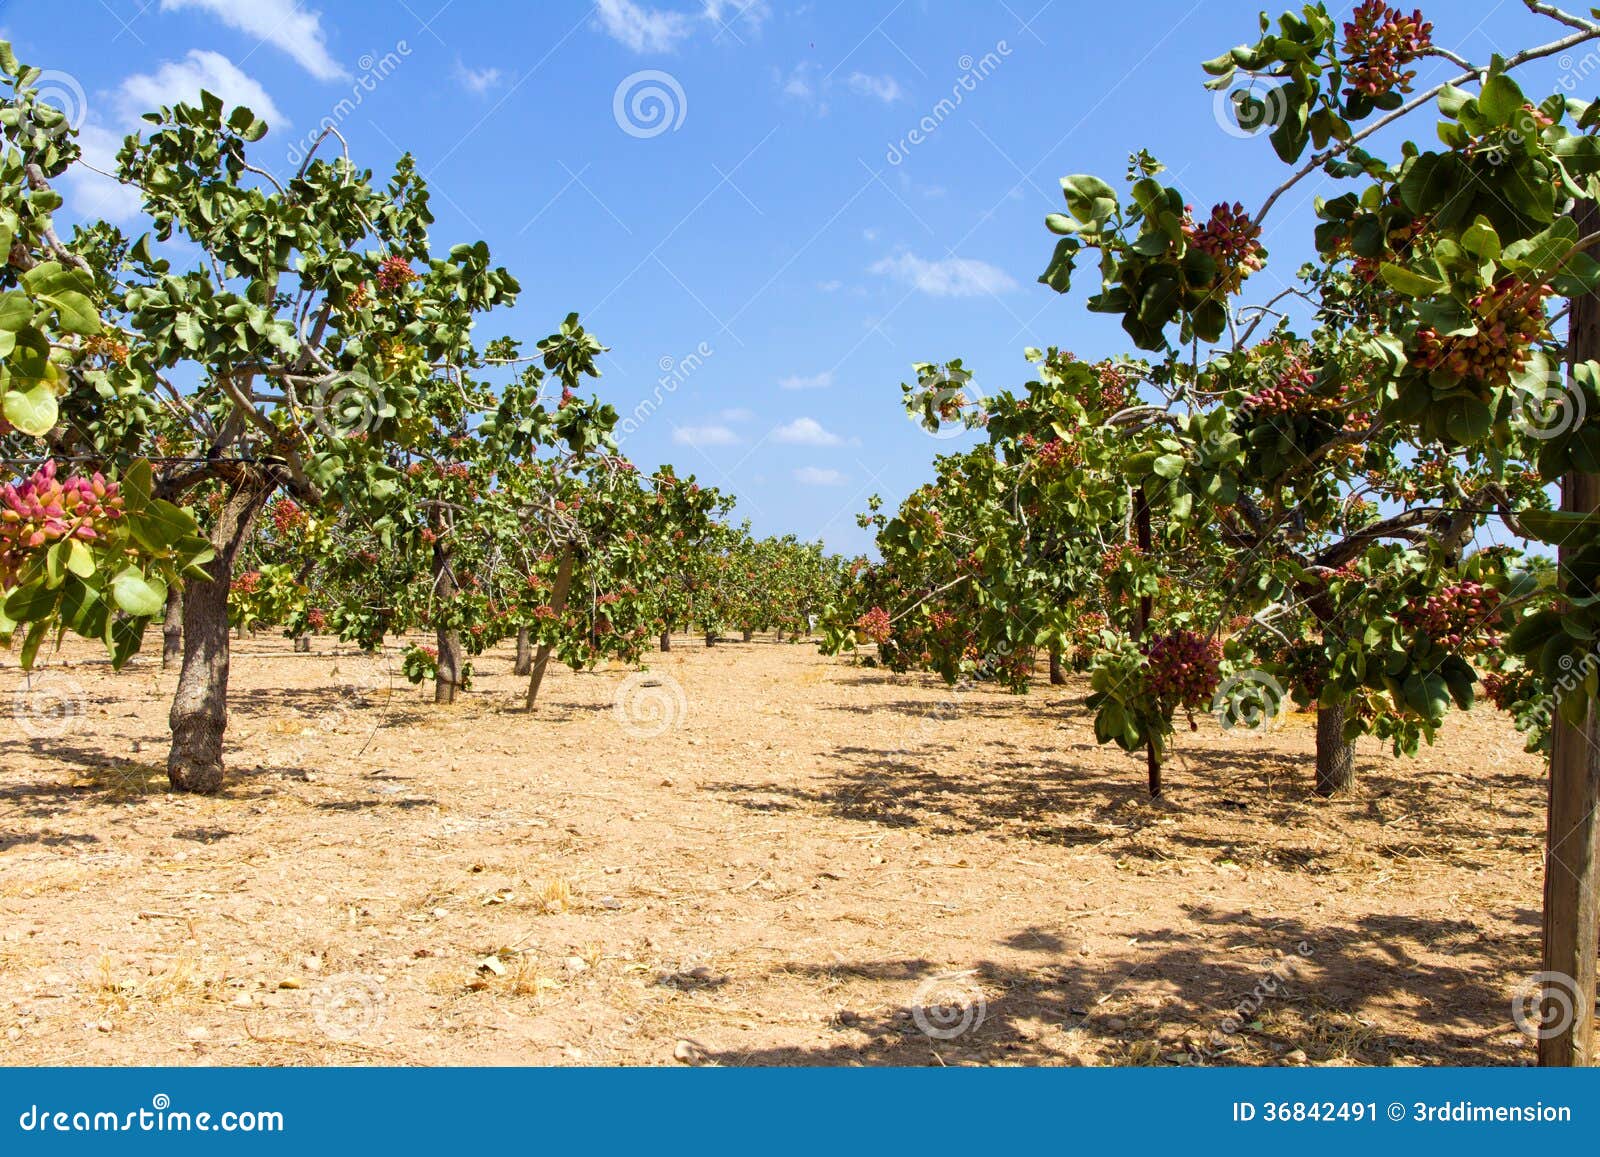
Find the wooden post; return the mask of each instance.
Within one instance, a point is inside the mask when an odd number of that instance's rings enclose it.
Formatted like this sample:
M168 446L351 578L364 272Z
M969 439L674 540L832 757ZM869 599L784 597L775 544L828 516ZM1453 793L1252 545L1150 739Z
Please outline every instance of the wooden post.
M1600 931L1597 896L1600 891L1600 817L1600 718L1591 702L1580 725L1569 724L1558 711L1552 739L1544 890L1543 971L1546 975L1540 1010L1539 1065L1549 1067L1581 1066L1593 1063L1596 989L1596 949ZM1600 358L1600 297L1590 294L1573 300L1569 317L1568 374L1577 363ZM1600 509L1600 476L1572 472L1563 480L1562 509L1586 513ZM1581 236L1600 227L1600 206L1585 200L1573 213ZM1566 569L1573 552L1564 544L1559 551L1562 588L1568 590L1573 579ZM1595 592L1584 589L1572 593L1591 597ZM1581 686L1567 693L1587 695Z
M573 544L569 542L566 546L560 562L552 593L550 606L558 617L563 613L571 585L575 550ZM550 643L541 643L533 667L525 700L525 709L532 712L553 648Z

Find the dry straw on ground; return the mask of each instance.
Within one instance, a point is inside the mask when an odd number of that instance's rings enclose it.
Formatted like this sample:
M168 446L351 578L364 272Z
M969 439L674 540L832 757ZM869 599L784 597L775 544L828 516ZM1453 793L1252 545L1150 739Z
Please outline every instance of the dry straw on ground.
M320 640L311 656L264 638L241 642L236 660L230 790L214 800L167 794L160 764L172 678L144 660L117 678L85 648L50 658L84 687L83 715L62 735L31 740L12 730L0 756L0 1026L10 1064L205 1063L1039 1064L1520 1063L1531 1051L1510 1023L1510 994L1537 965L1543 775L1502 718L1484 709L1456 718L1418 761L1394 761L1368 740L1359 747L1360 795L1328 803L1308 795L1312 730L1302 717L1268 737L1223 732L1209 721L1179 735L1165 804L1141 798L1142 763L1095 745L1080 684L1016 697L875 671L764 638L705 650L683 641L651 666L684 687L687 716L654 740L627 735L611 707L625 671L553 672L534 717L519 713L509 651L483 657L477 691L449 710ZM929 982L960 989L931 1012L918 1003ZM965 1031L943 1040L918 1027L936 1012ZM9 658L0 693L20 682Z

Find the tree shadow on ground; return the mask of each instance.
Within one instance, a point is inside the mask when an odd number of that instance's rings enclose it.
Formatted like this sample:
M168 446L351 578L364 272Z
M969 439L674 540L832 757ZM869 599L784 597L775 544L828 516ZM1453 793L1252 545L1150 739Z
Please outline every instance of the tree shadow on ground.
M1043 929L1023 929L1000 940L1011 959L984 961L953 975L920 958L782 964L741 983L792 984L795 978L833 989L856 987L861 1008L838 1008L822 1044L707 1051L711 1060L724 1065L1154 1064L1266 1065L1305 1061L1323 1063L1515 1064L1528 1054L1511 1019L1512 984L1480 962L1420 965L1417 953L1478 946L1476 926L1467 921L1375 916L1311 928L1296 921L1196 908L1191 927L1147 938L1120 960L1093 960L1080 955L1075 944ZM1038 955L1036 963L1015 961L1018 952Z
M1357 759L1358 793L1329 800L1313 795L1311 755L1267 751L1243 744L1222 748L1192 743L1167 762L1168 789L1162 801L1149 801L1142 757L1112 762L1102 755L1080 762L1071 758L1074 750L1094 751L1093 744L1023 745L991 742L978 749L962 749L913 732L876 746L838 746L816 776L806 779L712 782L703 786L752 811L816 811L843 819L944 835L998 832L1029 841L1063 845L1106 844L1108 852L1161 860L1188 855L1321 873L1349 864L1352 855L1390 859L1436 859L1457 867L1482 868L1482 849L1489 844L1518 852L1537 848L1543 829L1491 831L1481 809L1436 807L1439 781L1414 765L1378 757L1371 747ZM1536 772L1496 770L1472 777L1471 790L1490 806L1503 797L1519 807L1539 785Z

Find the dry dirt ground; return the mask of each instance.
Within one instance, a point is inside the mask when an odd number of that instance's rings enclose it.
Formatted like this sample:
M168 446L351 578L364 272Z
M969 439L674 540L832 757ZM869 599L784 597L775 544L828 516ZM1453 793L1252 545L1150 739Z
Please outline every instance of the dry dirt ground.
M216 799L169 794L162 769L172 675L143 657L117 678L88 649L68 645L27 688L11 654L0 658L0 706L16 711L0 746L0 1052L9 1064L1518 1064L1532 1052L1512 1021L1513 997L1537 966L1544 777L1503 718L1485 709L1457 718L1418 761L1394 761L1369 739L1358 750L1361 793L1333 803L1309 795L1311 724L1294 716L1270 736L1224 731L1209 717L1179 736L1165 804L1142 799L1143 762L1095 745L1081 681L1020 697L883 672L765 638L708 649L685 637L649 673L553 671L535 715L522 714L509 651L483 656L474 693L443 710L376 661L319 641L308 656L264 636L237 645L228 789Z

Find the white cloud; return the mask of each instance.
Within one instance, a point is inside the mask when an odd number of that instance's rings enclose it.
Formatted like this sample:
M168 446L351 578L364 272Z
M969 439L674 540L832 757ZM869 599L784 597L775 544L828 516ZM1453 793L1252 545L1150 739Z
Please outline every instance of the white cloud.
M779 381L780 388L791 390L797 390L827 388L833 384L834 376L832 371L824 371L808 376L794 375L784 378Z
M697 447L736 445L739 441L739 436L726 425L710 424L698 426L673 427L673 440L676 444Z
M752 28L759 29L771 15L771 8L767 0L704 0L701 13L705 19L720 25L728 25L743 18Z
M632 0L598 0L597 11L601 27L607 34L635 53L670 52L693 32L689 19L681 13L643 7Z
M729 408L719 412L718 416L722 421L737 423L750 421L756 416L753 411L745 408Z
M328 54L320 14L300 8L296 0L161 0L161 11L196 9L208 12L229 26L280 48L316 78L323 80L337 79L349 74Z
M472 69L458 60L456 64L456 77L463 87L473 94L481 95L503 83L502 72L497 68Z
M137 74L126 78L113 94L114 121L110 125L92 113L80 127L77 139L87 166L74 166L64 175L74 211L86 217L124 223L138 219L143 201L138 191L102 174L116 172L116 159L126 135L143 129L142 114L182 102L197 103L202 89L210 90L230 107L243 103L276 127L289 123L259 84L218 53L193 49L182 62L165 62L154 74Z
M801 62L786 75L775 69L774 74L783 93L787 96L806 101L811 100L816 93L810 78L817 66L811 62Z
M153 74L136 74L125 79L117 91L116 102L121 121L131 127L137 126L143 113L181 102L198 103L200 91L206 89L222 99L226 108L244 104L277 129L290 123L257 81L244 73L227 58L215 52L193 49L182 62L166 62Z
M892 103L902 96L903 92L897 81L891 76L886 74L879 76L854 71L849 77L847 82L852 91L862 95L871 96L885 103Z
M804 485L817 486L836 486L843 485L846 481L845 476L837 470L809 466L796 469L793 473L794 480Z
M843 287L843 282L837 279L831 279L816 283L817 287L820 291L828 293L834 292Z
M1017 288L1017 282L1000 268L979 260L953 257L929 261L910 253L882 259L870 267L870 272L891 277L916 290L937 297L969 297L1001 293Z
M72 166L64 173L74 211L89 219L98 218L114 222L127 222L139 217L143 196L135 189L101 173L116 172L116 155L120 150L124 137L91 120L80 126L77 140L84 161L94 169L79 165Z
M801 417L789 423L777 427L771 432L771 436L775 441L790 444L825 447L842 445L843 441L839 436L825 429L819 422L809 417Z

